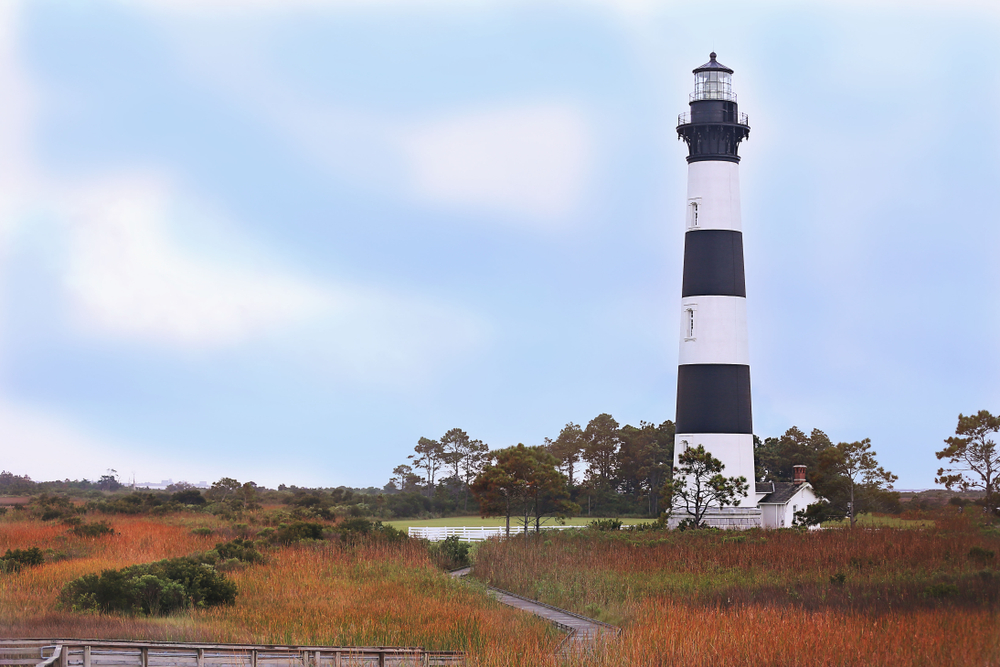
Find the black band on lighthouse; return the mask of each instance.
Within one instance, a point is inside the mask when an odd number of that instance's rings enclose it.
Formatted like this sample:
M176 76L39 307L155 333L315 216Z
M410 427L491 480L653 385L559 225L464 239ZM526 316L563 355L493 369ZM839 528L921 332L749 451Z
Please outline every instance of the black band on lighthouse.
M676 433L725 433L752 434L750 367L745 365L711 364L690 364L678 366L678 375L676 417Z
M738 231L728 230L701 230L686 232L683 276L682 297L709 295L746 297L742 233Z

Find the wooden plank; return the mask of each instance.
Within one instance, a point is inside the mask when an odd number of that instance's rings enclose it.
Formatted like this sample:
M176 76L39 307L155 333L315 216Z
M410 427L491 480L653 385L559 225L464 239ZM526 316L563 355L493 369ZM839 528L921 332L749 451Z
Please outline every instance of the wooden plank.
M83 651L83 663L84 667L92 667L92 661L91 646L85 645Z

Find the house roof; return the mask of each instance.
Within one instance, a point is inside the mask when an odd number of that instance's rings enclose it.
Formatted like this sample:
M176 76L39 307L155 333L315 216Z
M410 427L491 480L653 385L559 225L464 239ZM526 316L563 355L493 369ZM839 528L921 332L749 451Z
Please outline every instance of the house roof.
M773 482L755 482L755 491L759 494L763 493L767 494L771 493L775 491L774 484Z
M774 483L757 484L760 493L760 486L773 485L773 491L759 501L759 504L787 504L805 484L788 482L772 482Z

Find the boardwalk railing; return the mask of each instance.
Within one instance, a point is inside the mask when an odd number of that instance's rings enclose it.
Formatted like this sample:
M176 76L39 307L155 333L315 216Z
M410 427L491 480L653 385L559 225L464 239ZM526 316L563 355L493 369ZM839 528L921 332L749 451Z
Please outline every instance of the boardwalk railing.
M441 541L451 536L457 536L460 541L469 542L483 541L495 536L502 536L507 532L504 526L464 527L411 527L407 529L409 537L424 539L431 541ZM581 529L587 526L541 526L541 530L552 530ZM512 537L523 533L523 526L518 526L516 530L512 525L510 533ZM534 532L534 527L529 527L529 532Z
M448 651L427 651L420 647L336 647L220 644L63 639L50 640L0 640L0 665L34 665L40 667L98 667L102 665L120 667L433 667L464 665L464 653Z

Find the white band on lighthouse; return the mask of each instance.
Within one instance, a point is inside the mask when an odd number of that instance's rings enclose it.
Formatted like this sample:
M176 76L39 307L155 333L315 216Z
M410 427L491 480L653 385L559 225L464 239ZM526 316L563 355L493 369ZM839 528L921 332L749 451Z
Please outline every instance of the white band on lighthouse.
M749 351L747 331L746 298L727 296L695 296L682 299L682 310L679 364L749 364Z
M740 205L739 164L734 162L709 160L693 162L688 165L688 229L724 229L738 231L742 230Z

